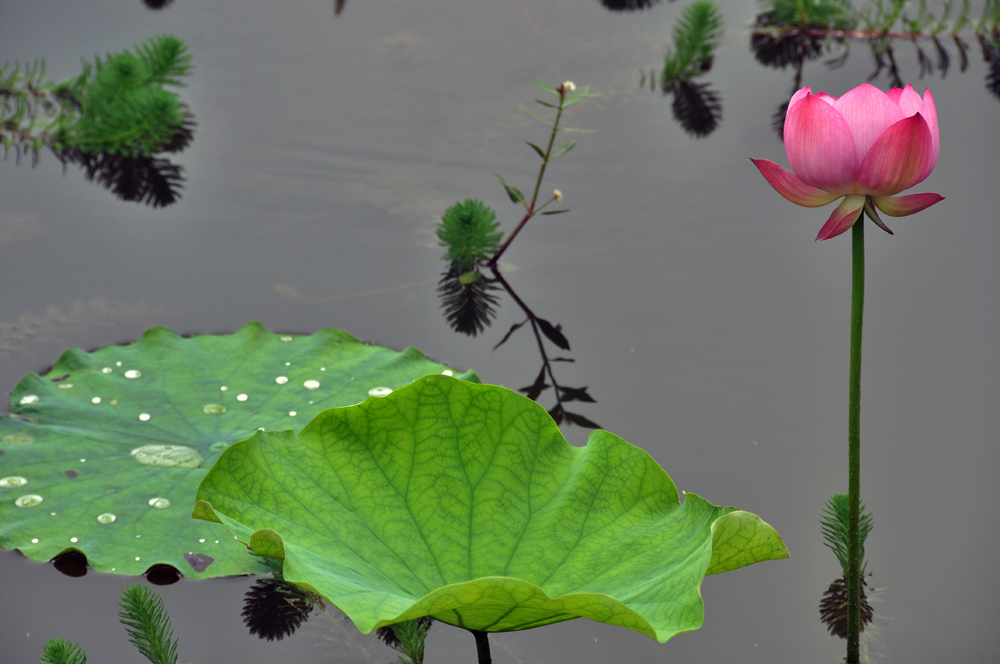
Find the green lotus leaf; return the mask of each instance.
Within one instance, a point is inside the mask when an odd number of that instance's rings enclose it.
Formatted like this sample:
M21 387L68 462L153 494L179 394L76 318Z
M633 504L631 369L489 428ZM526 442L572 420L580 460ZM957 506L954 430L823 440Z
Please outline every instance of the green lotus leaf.
M685 493L683 504L671 479L647 453L607 431L594 431L583 448L569 445L543 407L503 387L467 383L443 376L427 376L383 399L321 412L300 432L260 432L226 450L199 486L194 516L220 522L258 554L283 559L284 578L318 592L346 613L362 632L426 615L450 624L478 631L514 631L582 617L630 628L663 642L680 632L698 629L704 617L700 588L703 576L789 555L778 533L756 516Z
M346 333L328 328L310 336L276 335L257 323L249 323L233 335L184 338L169 329L152 328L130 346L108 346L90 353L71 348L44 377L29 373L15 388L11 400L13 416L0 416L0 545L42 562L69 550L83 551L94 570L138 575L154 564L168 564L190 577L208 577L268 571L222 527L190 519L198 484L224 449L259 429L297 429L326 408L356 404L373 395L383 395L424 375L449 370L412 348L401 352L364 344Z

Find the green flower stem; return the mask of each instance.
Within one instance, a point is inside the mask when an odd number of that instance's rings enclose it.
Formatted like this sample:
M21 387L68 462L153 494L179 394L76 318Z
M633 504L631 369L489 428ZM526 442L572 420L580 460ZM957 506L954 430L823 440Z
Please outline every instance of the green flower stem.
M475 630L468 630L471 631L475 639L477 650L478 660L478 664L491 664L492 662L487 632Z
M851 664L859 662L860 638L861 545L860 540L860 389L865 268L864 251L864 216L852 226L852 289L849 396L849 521L848 544L848 615L847 662Z
M514 230L506 239L500 248L487 264L491 268L496 266L500 258L527 222L538 212L534 209L544 174L551 155L559 124L563 110L567 92L562 84L558 89L559 93L559 104L554 122L551 126L552 130L539 171L533 193L525 215Z

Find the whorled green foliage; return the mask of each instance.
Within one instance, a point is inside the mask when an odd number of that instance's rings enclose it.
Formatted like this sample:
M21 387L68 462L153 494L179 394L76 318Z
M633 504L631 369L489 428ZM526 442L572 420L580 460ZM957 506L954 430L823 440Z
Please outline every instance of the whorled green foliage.
M94 570L136 575L156 564L169 564L188 577L209 577L270 571L220 526L190 519L198 484L224 448L251 435L256 429L296 429L326 408L360 403L371 396L383 395L429 373L451 371L412 348L400 352L362 343L343 331L327 329L310 336L276 334L250 322L233 335L207 335L185 338L166 328L152 328L130 346L110 346L88 353L72 348L45 375L27 374L12 391L10 416L0 415L0 548L17 549L33 560L46 561L66 551L83 552Z
M191 72L191 57L184 42L170 34L146 40L133 51L110 55L103 61L98 56L93 64L84 61L82 74L59 83L47 82L43 60L24 69L6 64L0 68L0 139L5 147L37 152L43 146L59 151L74 150L90 154L124 155L129 157L148 156L164 149L185 126L185 108L174 92L166 90L163 86L183 86L182 78Z
M852 30L857 24L857 13L851 0L762 0L761 7L763 14L767 16L768 25L783 26L795 28L802 27L821 29ZM881 0L877 1L881 6Z
M118 615L128 634L130 642L153 664L177 664L177 653L178 641L173 636L173 629L160 597L141 584L136 584L125 589L121 598Z
M452 265L452 269L458 272L471 271L478 263L487 261L498 250L502 233L497 231L499 224L494 211L479 200L468 199L463 202L457 202L445 212L436 230L441 245L449 249L442 258Z
M55 639L46 643L43 647L43 653L40 659L40 664L87 664L87 658L86 654L79 645L67 639Z
M834 552L840 563L845 577L848 569L849 498L847 493L836 494L827 502L821 521L821 526L826 546ZM867 562L865 555L865 542L873 527L873 515L869 512L865 512L866 507L863 501L860 508L860 546L861 574L864 575Z
M722 14L710 0L697 0L685 8L674 32L674 49L666 54L661 82L686 80L704 73L710 66L721 35L722 23Z
M283 559L283 578L320 593L348 615L362 632L425 616L482 633L520 630L582 617L634 629L660 641L701 626L704 611L700 590L703 576L789 555L779 535L757 516L731 507L719 507L689 492L682 503L674 483L647 453L606 431L593 431L585 447L571 447L541 405L503 387L471 384L443 376L427 376L383 399L320 413L300 432L261 432L227 450L199 486L195 517L221 522L260 555Z

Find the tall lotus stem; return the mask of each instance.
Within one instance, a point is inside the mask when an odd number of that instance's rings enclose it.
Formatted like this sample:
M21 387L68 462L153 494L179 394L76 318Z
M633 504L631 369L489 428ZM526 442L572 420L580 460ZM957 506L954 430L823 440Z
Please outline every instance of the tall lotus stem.
M860 479L860 388L865 269L864 250L864 224L862 220L852 226L852 290L849 395L849 492L848 573L848 612L847 663L852 664L859 662L861 606Z
M478 664L492 664L490 649L488 639L488 633L483 631L473 630L468 630L473 634L476 643L478 659Z

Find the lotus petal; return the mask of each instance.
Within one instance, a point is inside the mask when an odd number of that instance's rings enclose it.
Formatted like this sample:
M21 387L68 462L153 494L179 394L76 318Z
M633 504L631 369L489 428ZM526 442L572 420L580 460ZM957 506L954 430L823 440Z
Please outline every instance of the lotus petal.
M835 109L846 122L853 137L856 151L857 163L861 163L871 147L882 133L891 126L905 117L901 109L882 91L866 83L849 91L839 98L835 104ZM793 170L798 171L793 165Z
M840 197L840 194L833 194L823 191L805 183L794 174L774 162L767 160L750 158L771 186L786 199L798 205L806 207L818 207L826 205Z
M877 208L889 216L898 217L907 216L919 212L945 199L937 193L921 193L902 196L891 196L871 197Z
M855 149L855 139L848 124L834 106L821 100L814 95L806 95L788 110L784 127L784 144L792 170L805 183L831 193L843 195L852 192L860 160Z
M927 177L934 168L932 136L926 121L919 113L894 124L881 134L863 159L858 176L858 191L881 196L893 195L918 183Z
M857 221L866 202L866 197L862 195L848 195L833 212L816 237L816 241L826 240L841 234L850 228Z

